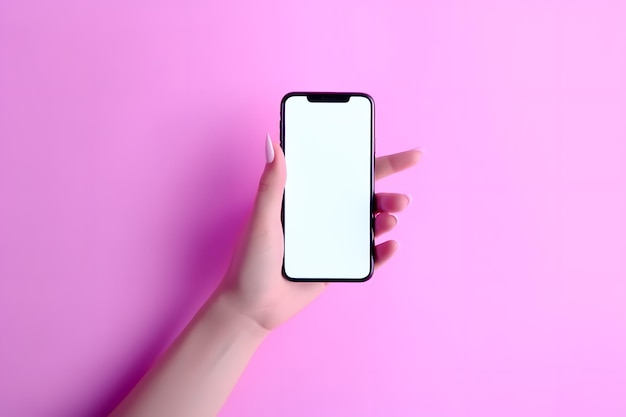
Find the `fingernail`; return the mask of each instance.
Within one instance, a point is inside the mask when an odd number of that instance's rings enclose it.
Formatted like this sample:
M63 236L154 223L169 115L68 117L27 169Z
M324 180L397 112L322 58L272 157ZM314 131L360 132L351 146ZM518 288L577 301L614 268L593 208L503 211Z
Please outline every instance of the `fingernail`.
M424 148L422 147L417 147L412 149L413 150L415 150L421 152L419 153L424 153Z
M406 194L406 195L408 199L408 201L407 206L411 204L412 198L412 196L410 194Z
M266 136L266 160L268 164L272 163L274 159L274 154L273 145L269 133L267 133Z
M390 214L392 218L393 217L395 220L397 226L399 222L399 218L396 216L392 214Z

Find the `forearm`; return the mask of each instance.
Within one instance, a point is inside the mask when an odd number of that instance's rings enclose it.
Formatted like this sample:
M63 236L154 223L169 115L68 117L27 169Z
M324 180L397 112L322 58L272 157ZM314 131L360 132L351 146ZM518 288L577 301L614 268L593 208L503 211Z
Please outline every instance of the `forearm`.
M237 312L219 292L207 302L155 366L150 370L111 416L215 416L227 398L254 352L268 332L250 318Z

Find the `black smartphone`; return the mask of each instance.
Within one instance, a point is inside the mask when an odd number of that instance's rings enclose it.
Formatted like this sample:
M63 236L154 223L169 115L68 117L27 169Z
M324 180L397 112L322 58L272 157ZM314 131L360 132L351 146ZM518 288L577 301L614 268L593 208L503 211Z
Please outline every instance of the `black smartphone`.
M361 93L292 92L284 96L281 102L281 146L284 152L287 166L287 178L283 200L282 215L284 243L283 276L292 281L365 281L372 277L374 264L374 235L373 231L374 213L374 101L369 95Z

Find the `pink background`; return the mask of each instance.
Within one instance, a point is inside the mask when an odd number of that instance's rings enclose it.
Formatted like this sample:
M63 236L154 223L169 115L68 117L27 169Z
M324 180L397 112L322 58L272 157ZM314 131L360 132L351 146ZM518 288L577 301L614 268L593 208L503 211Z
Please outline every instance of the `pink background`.
M222 275L236 234L250 206L263 163L265 131L278 138L279 98L290 90L361 90L376 98L379 155L422 145L426 151L420 168L378 183L378 190L411 192L414 201L390 236L399 240L402 248L394 260L366 284L334 285L311 307L270 336L257 353L223 411L222 416L626 416L626 4L618 1L286 1L208 2L89 2L3 1L0 10L0 416L96 416L105 414L117 403L188 320Z

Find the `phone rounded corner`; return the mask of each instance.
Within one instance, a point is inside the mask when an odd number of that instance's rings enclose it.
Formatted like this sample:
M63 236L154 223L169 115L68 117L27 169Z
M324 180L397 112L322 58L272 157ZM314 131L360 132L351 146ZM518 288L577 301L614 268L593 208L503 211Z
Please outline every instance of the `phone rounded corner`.
M366 282L372 279L373 276L375 271L373 257L371 262L369 272L364 276L360 278L355 278L343 279L337 280L339 281L346 282L350 282L361 283Z
M361 282L366 282L372 279L374 275L374 266L373 261L369 272L364 278L363 278L358 281Z
M283 96L280 102L281 104L281 108L284 108L286 102L289 98L297 96L302 95L302 93L294 91L292 91L283 95Z
M351 95L355 96L362 97L368 100L373 108L375 104L375 100L374 99L370 94L361 92L357 92L359 93L354 93Z
M287 280L292 282L296 282L298 281L296 278L290 277L287 273L285 269L284 264L282 265L281 271L283 278Z

